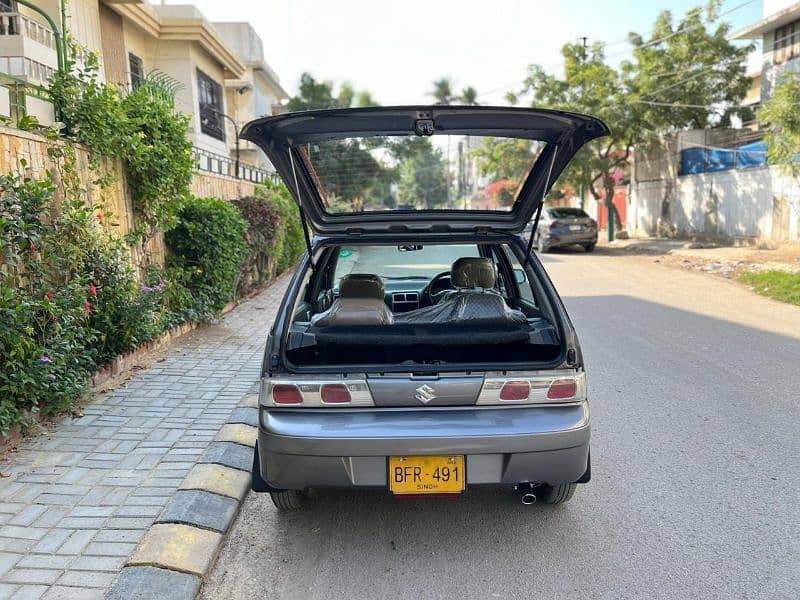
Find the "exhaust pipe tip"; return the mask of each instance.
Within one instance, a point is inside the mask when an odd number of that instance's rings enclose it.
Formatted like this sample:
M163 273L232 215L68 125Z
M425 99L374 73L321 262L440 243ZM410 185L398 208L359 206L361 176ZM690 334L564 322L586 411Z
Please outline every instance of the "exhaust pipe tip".
M521 501L523 505L533 505L536 501L537 499L535 494L531 493L524 493L521 497Z

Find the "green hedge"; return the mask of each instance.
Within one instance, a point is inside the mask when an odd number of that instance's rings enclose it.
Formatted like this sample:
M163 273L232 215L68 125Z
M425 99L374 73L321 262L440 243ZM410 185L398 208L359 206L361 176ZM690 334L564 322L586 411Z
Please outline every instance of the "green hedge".
M239 271L248 250L246 238L248 227L238 208L227 202L214 198L190 198L178 212L178 224L164 235L170 253L166 275L171 310L186 321L207 321L215 317L233 297Z
M0 178L0 368L0 433L6 433L14 424L26 422L31 413L54 414L66 408L78 397L92 372L119 354L159 335L163 308L158 296L143 291L132 270L124 246L101 226L101 212L80 202L64 201L57 211L52 203L54 187L50 182L7 176Z
M297 209L284 186L271 185L259 190L258 198L242 199L234 204L212 198L188 198L178 212L178 224L164 235L170 252L167 267L150 266L142 283L135 274L126 244L104 227L101 207L86 207L82 200L53 202L54 184L15 176L0 176L0 433L6 434L14 424L24 424L36 413L54 415L67 409L81 395L92 373L116 357L154 339L179 322L213 320L233 297L242 270L258 256L272 259L280 271L295 263L305 247Z

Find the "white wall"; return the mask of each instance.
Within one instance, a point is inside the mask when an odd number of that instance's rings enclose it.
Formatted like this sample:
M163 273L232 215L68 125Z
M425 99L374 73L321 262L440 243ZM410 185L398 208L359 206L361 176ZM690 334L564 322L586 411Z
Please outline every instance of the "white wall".
M689 236L702 233L732 237L750 237L776 239L786 236L772 220L781 207L775 207L784 199L790 212L788 239L800 240L800 183L787 176L776 166L755 169L737 170L683 176L671 179L632 183L628 209L628 226L635 235L657 235L664 205L668 207L665 221L678 236Z

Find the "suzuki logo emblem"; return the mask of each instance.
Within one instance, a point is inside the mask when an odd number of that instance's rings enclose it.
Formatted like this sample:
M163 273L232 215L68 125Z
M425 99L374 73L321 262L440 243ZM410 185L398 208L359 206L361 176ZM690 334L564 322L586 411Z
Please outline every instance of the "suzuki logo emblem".
M424 384L414 390L416 391L415 398L421 402L426 404L436 398L435 391L432 387L426 384Z

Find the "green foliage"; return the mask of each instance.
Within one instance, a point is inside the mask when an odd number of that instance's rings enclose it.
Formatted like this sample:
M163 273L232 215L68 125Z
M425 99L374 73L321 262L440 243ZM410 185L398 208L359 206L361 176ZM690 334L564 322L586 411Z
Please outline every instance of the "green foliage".
M800 156L800 102L800 73L789 71L782 76L771 97L764 105L758 114L759 119L767 129L768 158L771 163L781 165L791 176L800 177L800 160L796 157Z
M718 17L719 1L713 0L706 9L706 20L702 9L691 10L677 23L669 11L663 11L657 19L651 36L629 35L634 47L634 58L617 68L606 59L603 42L586 48L581 44L566 44L561 51L565 62L564 77L550 75L541 66L531 65L521 94L531 97L533 105L587 113L601 118L611 127L611 136L589 143L575 158L559 181L575 189L584 184L596 198L613 197L614 175L617 170L626 170L633 144L645 144L656 136L684 127L703 127L723 120L715 111L714 105L738 105L750 85L744 71L743 60L749 49L736 46L728 41L729 25L724 23L711 27ZM511 93L510 100L516 102L520 95ZM649 104L653 102L671 104L667 106ZM679 107L674 104L697 105Z
M677 23L670 11L662 11L656 19L649 38L633 33L628 37L634 47L633 60L622 64L622 74L632 99L650 101L674 105L667 106L639 103L637 116L646 126L641 129L645 139L650 132L657 134L687 128L701 128L729 124L730 116L740 111L739 105L746 94L751 83L745 72L746 59L753 46L738 46L730 41L731 25L726 22L718 22L721 4L720 0L711 0L705 7L692 9ZM720 114L718 106L728 107Z
M237 295L242 295L268 281L277 269L279 257L276 252L276 244L281 231L281 220L280 213L273 203L262 197L250 196L231 201L240 211L243 217L247 222L249 227L245 237L248 243L248 251L241 269L242 273L237 288Z
M187 198L194 168L191 143L188 137L189 117L175 111L174 94L168 81L157 74L151 74L126 96L122 104L129 122L129 137L127 141L125 159L129 181L133 193L134 207L138 214L142 226L140 230L145 240L153 236L158 229L170 227L175 224L182 203Z
M257 197L264 198L274 206L280 217L281 226L274 243L274 252L277 259L277 271L281 272L295 264L306 249L304 235L297 205L284 185L268 180L256 190Z
M454 93L454 83L449 77L443 77L433 82L433 89L429 93L435 100L437 104L448 105L454 104L473 105L479 104L477 100L478 96L477 91L473 86L467 86L463 88L461 94Z
M40 181L12 176L0 177L0 347L0 432L5 432L16 423L25 423L30 413L53 414L66 408L78 397L92 372L115 356L161 333L162 304L159 296L149 294L136 282L124 246L103 229L96 219L94 207L87 207L79 200L64 200L59 208L52 207L54 185L48 180Z
M246 237L248 225L237 208L228 202L214 198L190 198L180 209L176 226L165 233L165 239L171 252L167 272L167 278L173 287L166 292L171 304L170 309L184 320L207 321L217 316L228 302L233 299L240 267L248 249Z
M401 203L429 208L435 208L447 203L447 178L445 161L440 150L434 147L428 138L418 138L419 142L415 151L412 155L401 162L399 166L400 177L399 188L399 199Z
M70 41L66 70L57 72L51 82L50 95L60 112L70 135L97 155L123 159L133 197L136 226L127 241L141 245L141 255L146 258L147 242L161 229L168 228L175 224L178 210L187 196L194 166L191 143L188 137L189 117L176 111L173 99L178 84L159 72L150 73L134 90L126 94L117 85L101 83L98 78L99 62L95 53L86 54L80 46ZM88 56L81 62L78 54Z
M526 174L532 162L534 154L531 141L523 139L506 139L487 137L480 146L473 151L473 155L477 158L482 176L488 176L494 181L506 180L510 179L517 181L522 174Z
M746 273L740 275L739 280L753 287L754 291L762 295L784 302L800 305L800 273L791 273L783 271L771 270L773 271Z

